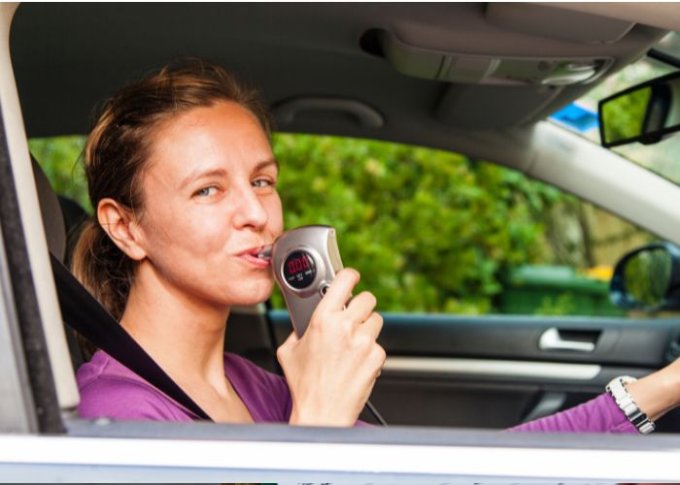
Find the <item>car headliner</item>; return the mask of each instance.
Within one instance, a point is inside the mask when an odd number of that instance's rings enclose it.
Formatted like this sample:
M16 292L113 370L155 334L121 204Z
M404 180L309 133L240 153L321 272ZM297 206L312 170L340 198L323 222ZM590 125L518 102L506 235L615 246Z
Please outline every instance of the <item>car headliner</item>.
M391 140L456 150L460 140L478 131L495 132L533 124L593 87L594 83L563 86L455 83L402 74L388 61L367 31L377 32L418 49L497 58L549 58L572 59L595 56L614 60L605 76L636 60L667 31L629 21L633 18L645 18L653 25L679 23L676 5L658 4L573 4L443 3L439 4L373 3L225 4L221 3L87 4L54 4L34 3L19 5L13 21L11 35L12 57L28 135L32 137L88 132L95 104L119 87L154 67L181 56L200 56L221 63L261 89L274 111L280 131L323 133ZM587 10L619 16L617 20L582 12Z

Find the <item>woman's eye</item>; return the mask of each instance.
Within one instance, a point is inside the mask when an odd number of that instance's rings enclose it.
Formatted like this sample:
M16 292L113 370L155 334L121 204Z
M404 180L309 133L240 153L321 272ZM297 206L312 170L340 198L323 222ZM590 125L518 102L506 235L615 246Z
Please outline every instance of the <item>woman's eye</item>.
M275 185L275 181L265 178L261 178L259 179L255 179L252 183L253 187L260 188L266 187L270 187Z
M215 194L215 193L217 189L215 186L210 186L201 189L195 192L194 195L200 197L208 197Z

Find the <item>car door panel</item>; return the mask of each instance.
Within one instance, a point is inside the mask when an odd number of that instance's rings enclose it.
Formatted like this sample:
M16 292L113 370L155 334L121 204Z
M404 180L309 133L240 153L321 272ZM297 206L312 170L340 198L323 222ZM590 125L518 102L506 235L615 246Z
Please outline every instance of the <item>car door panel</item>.
M477 317L438 315L414 315L385 313L383 330L379 339L388 355L382 374L376 384L371 399L388 423L410 425L506 428L574 406L598 395L612 378L619 375L642 376L664 365L668 349L676 337L680 322L676 319L634 319L567 317L501 316ZM558 334L562 340L593 345L576 350L540 348L541 337L547 333ZM291 330L286 311L273 310L269 314L276 340L280 345ZM662 430L680 429L677 415L673 413L660 422ZM372 421L370 414L363 418Z

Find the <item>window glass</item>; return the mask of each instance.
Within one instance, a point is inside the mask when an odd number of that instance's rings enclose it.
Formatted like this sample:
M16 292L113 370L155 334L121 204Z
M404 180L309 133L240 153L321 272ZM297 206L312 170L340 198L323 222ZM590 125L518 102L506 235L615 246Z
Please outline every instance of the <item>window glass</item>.
M380 311L466 314L597 315L624 315L609 303L608 282L614 262L626 251L655 238L623 220L541 182L531 180L517 171L454 153L399 144L356 139L307 135L275 134L274 151L282 166L279 184L287 229L306 224L328 224L336 227L344 264L361 270L362 281L358 290L369 289L377 295ZM59 194L67 195L90 211L80 157L84 144L84 136L30 140L30 147ZM284 308L283 299L277 290L272 299L274 308Z
M89 200L81 156L85 145L86 137L77 135L75 136L64 136L45 138L35 138L29 140L29 148L32 154L38 162L50 181L54 190L60 195L68 197L77 202L91 214L92 210Z
M593 114L595 120L600 100L635 85L678 70L674 67L659 61L646 57L626 67L616 74L606 79L585 95L575 102L577 106ZM648 169L677 184L680 184L680 164L677 160L677 155L680 151L680 137L676 134L668 137L658 143L650 145L644 145L640 143L632 143L612 148L612 150L631 161ZM680 57L680 36L675 33L671 33L662 40L656 47L669 53ZM575 129L578 133L596 143L600 144L600 136L597 123L590 124L588 129Z
M656 49L666 54L674 56L680 58L680 34L677 32L669 32L655 47Z
M612 215L541 182L531 180L514 170L449 152L383 142L316 136L279 134L275 138L275 152L283 167L279 183L287 227L316 223L335 225L344 262L362 271L361 287L376 293L381 311L474 314L510 313L544 315L624 315L608 301L608 283L614 262L626 251L654 238L649 234ZM278 293L273 299L275 307L284 307Z

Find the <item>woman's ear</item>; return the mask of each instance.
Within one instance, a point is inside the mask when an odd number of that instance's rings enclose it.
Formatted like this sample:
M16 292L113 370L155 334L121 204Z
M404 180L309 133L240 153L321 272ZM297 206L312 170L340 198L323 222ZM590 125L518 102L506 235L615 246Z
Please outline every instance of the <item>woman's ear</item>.
M99 203L97 209L97 217L101 226L111 239L127 256L136 261L140 261L146 257L146 252L141 244L136 218L131 210L125 206L110 198L104 198Z

